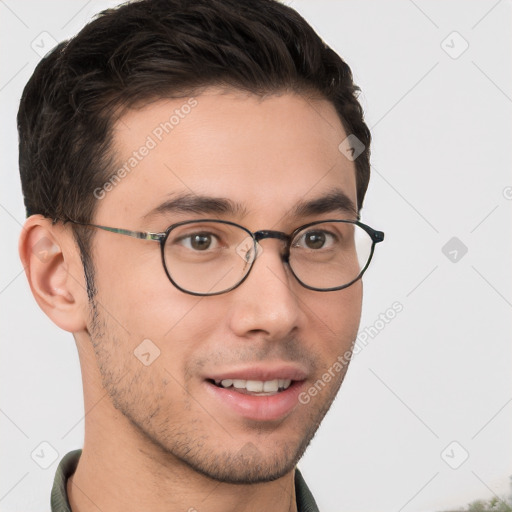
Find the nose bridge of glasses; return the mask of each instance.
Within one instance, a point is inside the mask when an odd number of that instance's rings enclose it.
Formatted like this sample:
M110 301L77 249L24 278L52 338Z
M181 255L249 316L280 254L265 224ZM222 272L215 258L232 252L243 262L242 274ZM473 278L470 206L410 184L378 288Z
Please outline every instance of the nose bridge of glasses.
M264 239L268 238L272 238L280 240L288 243L290 239L290 236L283 232L276 231L272 230L261 230L254 233L254 237L257 242L259 242Z
M285 261L288 261L289 253L288 245L289 245L291 237L287 234L283 232L271 230L260 230L252 234L258 245L261 240L270 238L275 239L282 241L285 245L284 252L282 256Z

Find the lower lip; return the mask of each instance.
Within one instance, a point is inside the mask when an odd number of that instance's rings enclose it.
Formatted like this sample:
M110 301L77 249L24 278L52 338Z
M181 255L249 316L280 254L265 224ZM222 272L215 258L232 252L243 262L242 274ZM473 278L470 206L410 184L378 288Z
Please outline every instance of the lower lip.
M273 395L265 396L258 396L243 394L236 391L232 388L222 388L217 386L209 381L205 381L208 391L215 400L233 411L238 415L248 419L260 421L274 421L283 419L286 416L299 404L298 397L304 385L304 381L295 381L285 390Z

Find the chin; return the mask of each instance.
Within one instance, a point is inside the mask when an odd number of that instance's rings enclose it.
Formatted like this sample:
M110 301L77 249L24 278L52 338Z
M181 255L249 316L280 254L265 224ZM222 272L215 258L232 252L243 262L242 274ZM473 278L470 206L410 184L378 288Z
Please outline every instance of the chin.
M193 470L215 481L233 484L253 484L274 481L293 471L315 433L309 432L307 436L294 442L280 443L265 443L265 439L255 439L254 442L248 440L237 452L219 451L207 453L204 445L196 453L193 449L187 453L185 457L179 457Z

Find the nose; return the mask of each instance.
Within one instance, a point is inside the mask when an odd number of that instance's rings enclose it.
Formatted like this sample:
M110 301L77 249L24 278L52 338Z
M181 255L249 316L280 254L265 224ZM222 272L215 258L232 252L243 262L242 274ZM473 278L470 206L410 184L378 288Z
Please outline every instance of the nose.
M269 239L261 242L261 252L254 263L250 273L244 282L236 289L231 292L233 300L229 320L232 331L240 337L263 336L268 339L284 339L299 327L302 315L301 304L297 294L298 283L294 279L282 257L282 241Z

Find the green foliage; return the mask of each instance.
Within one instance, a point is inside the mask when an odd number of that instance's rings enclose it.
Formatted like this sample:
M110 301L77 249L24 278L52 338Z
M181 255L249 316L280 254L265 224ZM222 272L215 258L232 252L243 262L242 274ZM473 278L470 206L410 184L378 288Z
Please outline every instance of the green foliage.
M475 500L469 504L466 510L463 509L459 512L512 512L512 475L510 481L511 494L507 497L503 496L501 497L495 496L488 500Z
M474 501L468 505L468 512L487 512L487 502L483 500L477 500L475 501Z
M510 499L503 498L501 499L495 496L490 499L486 501L484 500L477 500L472 502L468 505L467 512L512 512L512 503Z

